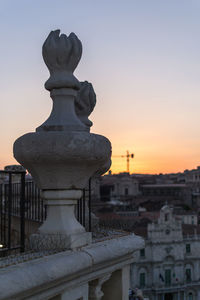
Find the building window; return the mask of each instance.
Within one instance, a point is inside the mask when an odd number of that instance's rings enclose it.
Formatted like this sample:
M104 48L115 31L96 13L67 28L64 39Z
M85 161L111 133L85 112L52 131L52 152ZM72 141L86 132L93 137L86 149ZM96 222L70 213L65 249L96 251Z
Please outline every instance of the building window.
M171 271L172 270L169 269L165 270L165 284L166 286L170 286L171 284Z
M191 282L191 269L186 269L186 282L189 283Z
M191 251L191 249L190 244L186 244L186 253L190 253Z
M193 300L193 294L190 292L188 296L188 300Z
M170 230L168 229L167 228L165 232L168 236L170 234Z
M140 250L140 257L143 258L145 257L145 249L144 248Z
M140 287L145 287L145 273L140 273Z
M128 196L129 195L129 191L127 187L125 189L125 196Z
M165 215L165 221L168 221L169 219L169 214L167 212Z

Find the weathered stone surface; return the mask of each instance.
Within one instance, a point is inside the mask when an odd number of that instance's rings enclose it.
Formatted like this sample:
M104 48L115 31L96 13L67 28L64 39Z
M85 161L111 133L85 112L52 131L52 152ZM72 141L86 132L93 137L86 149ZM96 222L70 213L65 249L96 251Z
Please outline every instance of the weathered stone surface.
M73 73L77 66L81 58L82 54L82 46L81 42L74 33L71 33L68 38L65 34L60 34L60 30L54 30L56 31L51 31L49 35L43 45L42 52L44 61L48 68L50 73L50 77L45 84L45 89L49 90L61 88L66 88L64 87L71 88L77 90L80 88L80 84L78 80L74 77Z
M62 89L53 89L50 93L50 95L53 101L53 106L52 111L50 115L46 121L36 129L37 132L42 131L48 132L55 131L68 131L66 132L75 131L88 131L86 126L80 121L75 112L74 106L74 102L77 95L77 91L70 89L64 88L60 88Z
M42 189L80 189L84 188L90 178L95 172L98 169L109 160L111 153L111 146L109 140L102 136L85 132L56 132L45 132L29 133L17 139L14 145L14 153L15 157L32 175L38 186Z
M66 295L70 295L69 291L74 288L76 288L84 283L89 282L98 278L102 278L108 274L122 269L122 274L125 266L130 264L133 260L133 253L137 250L144 247L144 243L143 239L132 234L126 236L105 241L81 248L79 251L67 251L26 262L0 270L0 299L9 300L15 299L16 300L28 299L35 300L51 299L54 295L62 294L65 289L66 291ZM125 295L128 293L127 286L129 283L129 277L126 277L126 288ZM12 282L8 289L8 282ZM126 296L121 299L128 299Z
M30 240L30 246L29 244L30 249L36 251L40 251L41 249L45 251L54 250L60 250L73 249L87 245L92 243L91 242L92 236L90 232L85 232L85 229L83 232L77 233L70 233L68 236L66 233L62 234L58 233L55 234L51 233L43 233L45 234L40 233L31 235ZM40 232L42 232L42 229L40 229Z
M96 95L93 88L92 84L86 81L85 82L81 82L81 87L79 91L75 100L75 110L77 115L83 124L85 124L89 131L93 123L88 119L89 114L90 115L94 108L96 104Z
M102 290L102 285L111 277L111 273L108 273L101 277L92 281L91 283L90 281L90 286L89 299L92 300L101 300L104 295L104 294Z

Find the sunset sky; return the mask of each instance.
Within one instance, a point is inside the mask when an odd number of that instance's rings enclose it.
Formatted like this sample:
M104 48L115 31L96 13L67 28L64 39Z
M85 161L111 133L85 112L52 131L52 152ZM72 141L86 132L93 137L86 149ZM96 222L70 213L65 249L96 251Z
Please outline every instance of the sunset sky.
M0 29L1 33L0 50L0 83L1 87L0 132L0 166L1 170L5 165L16 163L13 157L12 148L13 143L19 136L35 130L50 114L52 103L48 93L44 88L44 84L49 75L41 54L42 44L51 30L59 29L68 35L72 31L76 33L83 45L83 55L75 74L80 81L87 80L92 82L97 95L97 104L91 118L94 124L91 131L108 137L112 143L113 155L125 155L127 150L136 155L130 164L130 171L138 173L161 173L176 172L194 168L200 164L200 14L200 0L103 0L99 1L95 0L0 0ZM126 171L126 158L113 158L112 172L119 172Z

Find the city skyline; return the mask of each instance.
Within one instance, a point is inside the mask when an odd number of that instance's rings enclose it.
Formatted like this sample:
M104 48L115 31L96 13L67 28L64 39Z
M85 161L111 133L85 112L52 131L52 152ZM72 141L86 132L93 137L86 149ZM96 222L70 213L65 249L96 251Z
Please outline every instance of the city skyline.
M47 119L51 109L51 100L48 93L43 86L49 75L41 54L42 44L50 31L59 28L68 35L71 31L76 33L83 43L83 56L75 74L80 81L87 80L93 84L97 97L97 104L90 118L94 124L91 131L108 137L112 144L114 156L125 155L127 150L136 155L130 162L130 173L164 173L177 172L195 168L199 165L200 141L199 125L200 95L199 83L200 79L200 45L199 34L200 22L199 17L200 5L199 1L169 1L165 3L158 1L127 1L123 3L119 1L83 1L68 1L58 0L55 5L55 1L29 1L21 0L16 3L8 0L0 2L1 28L1 46L0 50L1 70L0 74L1 86L1 105L0 116L1 134L0 169L6 165L16 163L12 154L12 145L16 138L28 132L32 131ZM113 158L113 164L111 168L114 173L126 171L126 159Z

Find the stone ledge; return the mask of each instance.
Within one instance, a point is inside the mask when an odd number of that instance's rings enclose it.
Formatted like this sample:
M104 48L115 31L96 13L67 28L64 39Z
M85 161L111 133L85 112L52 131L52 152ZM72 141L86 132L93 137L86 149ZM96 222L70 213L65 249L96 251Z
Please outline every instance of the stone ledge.
M69 282L70 280L79 279L88 273L91 273L91 269L93 270L93 274L89 274L95 278L95 268L99 268L100 264L102 269L107 269L110 264L117 265L117 261L127 261L127 256L129 256L129 261L132 253L144 247L144 240L140 237L132 234L130 235L101 242L85 247L75 251L66 251L16 265L1 269L0 274L0 291L1 289L0 299L16 299L25 299L24 295L30 294L31 299L34 294L40 290L44 290L63 282ZM34 299L39 299L38 296Z
M30 240L30 249L37 251L39 251L42 249L48 251L53 250L57 250L64 251L64 249L68 249L70 244L71 249L74 249L81 246L91 244L92 238L92 236L90 232L81 232L76 234L72 234L68 236L64 234L35 234L31 235Z

